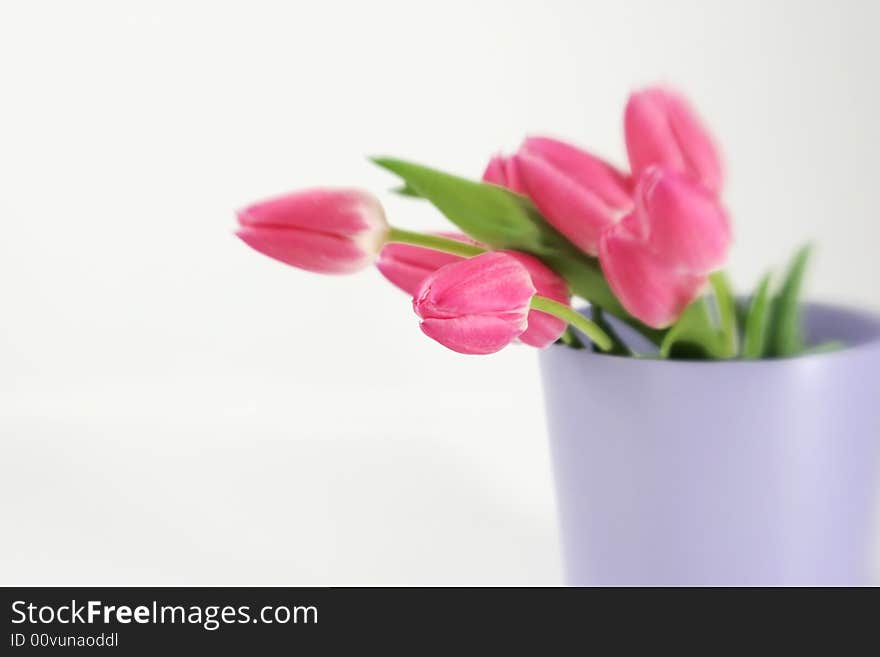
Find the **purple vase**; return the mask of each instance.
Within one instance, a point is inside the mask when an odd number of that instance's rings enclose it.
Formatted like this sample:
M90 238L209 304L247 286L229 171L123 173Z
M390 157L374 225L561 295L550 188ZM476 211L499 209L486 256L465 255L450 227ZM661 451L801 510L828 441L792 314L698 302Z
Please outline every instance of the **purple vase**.
M833 306L810 304L805 309L805 328L811 344L835 338L848 346L839 351L796 358L755 361L677 361L623 358L554 346L542 353L541 360L567 580L574 585L870 585L877 547L878 457L880 453L880 318Z

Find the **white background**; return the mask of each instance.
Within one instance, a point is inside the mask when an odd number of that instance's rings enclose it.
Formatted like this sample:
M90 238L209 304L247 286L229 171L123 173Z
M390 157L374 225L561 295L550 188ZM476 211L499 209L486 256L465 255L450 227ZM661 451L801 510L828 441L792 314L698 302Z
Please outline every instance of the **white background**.
M880 102L878 2L478 2L30 2L5 1L0 9L0 218L0 584L554 584L562 580L536 354L520 347L486 358L458 356L421 336L408 299L371 270L349 278L324 278L289 269L247 249L232 236L234 208L265 195L314 184L352 184L381 192L392 222L415 229L444 226L431 208L384 193L395 181L365 161L366 154L397 154L476 178L493 150L514 147L527 131L561 135L625 165L620 116L629 90L654 81L672 82L691 96L722 142L729 167L727 197L738 235L730 270L744 291L808 238L820 245L809 286L814 297L879 307L877 190Z

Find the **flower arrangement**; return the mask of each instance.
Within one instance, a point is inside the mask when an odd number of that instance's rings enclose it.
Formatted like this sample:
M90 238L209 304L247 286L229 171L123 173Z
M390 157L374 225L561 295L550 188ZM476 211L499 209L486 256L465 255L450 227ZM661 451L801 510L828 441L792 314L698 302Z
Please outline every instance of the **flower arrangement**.
M631 94L624 113L625 142L631 169L628 173L575 146L547 137L528 137L514 154L492 156L479 183L396 158L378 157L372 160L403 180L397 193L430 202L463 232L426 234L389 226L380 202L368 191L326 188L299 191L251 205L238 213L238 236L253 249L294 267L325 274L348 274L374 264L390 282L411 296L423 333L449 348L465 354L490 354L516 341L541 349L554 343L628 356L641 356L608 319L609 314L649 340L659 358L750 359L799 355L809 349L801 335L799 294L810 249L799 249L782 281L774 288L767 274L747 302L738 302L722 270L732 241L731 222L722 202L723 170L714 140L685 98L669 89L654 87ZM576 311L571 304L574 296L589 302L589 315Z

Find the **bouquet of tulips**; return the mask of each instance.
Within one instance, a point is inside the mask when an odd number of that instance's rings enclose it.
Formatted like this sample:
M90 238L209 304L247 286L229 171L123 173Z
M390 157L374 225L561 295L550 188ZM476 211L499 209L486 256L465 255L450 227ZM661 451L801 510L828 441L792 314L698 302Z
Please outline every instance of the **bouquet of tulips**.
M651 88L631 94L624 113L624 134L631 169L628 173L573 145L545 137L528 137L516 153L492 157L479 183L396 158L378 157L372 161L401 178L397 193L430 202L463 232L419 233L389 225L379 201L368 192L352 189L324 188L299 191L251 205L238 213L240 238L255 250L294 267L325 274L349 274L375 263L383 276L410 296L424 334L461 354L492 354L515 340L541 349L555 342L622 355L642 355L614 329L627 325L652 343L651 355L666 358L755 358L796 355L807 348L801 335L799 292L809 249L801 248L778 286L766 275L748 301L738 303L722 271L732 239L730 220L721 199L723 173L719 153L709 132L683 97L665 88ZM572 306L572 296L588 302L588 311L578 312Z

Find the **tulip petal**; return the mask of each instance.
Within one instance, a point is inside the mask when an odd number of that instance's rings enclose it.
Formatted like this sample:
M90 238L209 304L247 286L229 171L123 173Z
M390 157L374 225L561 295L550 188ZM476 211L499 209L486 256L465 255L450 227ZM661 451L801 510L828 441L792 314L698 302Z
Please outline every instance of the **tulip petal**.
M506 188L517 193L525 194L525 190L521 182L515 166L511 158L499 154L492 157L483 174L482 181L495 184Z
M556 342L564 332L567 326L565 321L542 311L535 310L531 310L528 315L528 328L519 336L519 340L523 343L536 348L542 349Z
M369 193L354 189L315 188L275 197L251 205L238 212L239 222L245 226L267 226L300 228L342 235L348 235L384 224L384 213L377 199Z
M421 317L445 318L474 314L525 315L535 288L527 269L515 259L501 252L491 252L444 266L423 282L415 300L419 305L418 311Z
M640 177L636 193L637 213L639 220L639 231L646 236L651 247L666 263L697 274L707 273L719 268L724 264L731 241L731 232L729 218L721 205L714 196L703 187L682 176L651 166Z
M721 191L723 175L721 160L712 138L684 97L665 89L654 87L632 94L626 106L624 121L626 145L633 173L638 175L653 164L693 177L715 194Z
M614 223L617 213L615 208L610 208L595 191L584 186L574 177L567 172L557 168L548 161L525 150L517 153L513 158L528 195L545 218L558 230L583 251L592 255L596 254L599 237L603 231Z
M522 328L500 317L490 316L470 315L463 317L456 317L440 319L429 318L422 321L420 327L424 334L456 352L473 355L484 355L494 353L501 350L520 335Z
M567 305L570 301L570 296L568 288L564 280L536 257L515 251L503 251L519 261L528 270L537 293L539 295ZM557 341L567 327L567 322L545 312L535 310L531 310L528 315L528 328L519 338L522 343L538 348L543 348Z
M682 271L667 263L631 231L632 214L601 236L599 253L600 263L610 286L627 311L649 326L656 328L664 328L671 325L706 285L707 277Z
M608 163L579 148L561 141L545 137L529 137L523 142L522 150L542 159L560 171L564 172L576 182L594 193L609 207L622 210L631 207L632 182L629 177Z
M355 272L370 264L373 257L352 241L335 235L316 233L305 230L289 228L243 226L235 234L252 248L261 253L289 265L312 272L327 274L346 274Z

